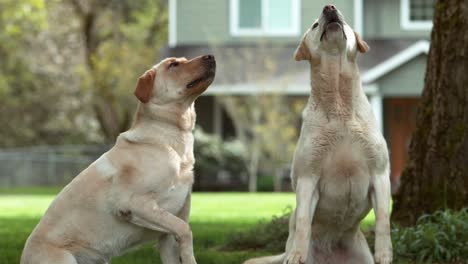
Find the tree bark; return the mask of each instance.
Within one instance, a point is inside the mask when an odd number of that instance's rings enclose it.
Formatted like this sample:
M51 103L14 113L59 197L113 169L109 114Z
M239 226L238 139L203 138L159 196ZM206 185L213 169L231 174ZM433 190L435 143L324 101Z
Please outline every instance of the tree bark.
M418 110L416 126L410 146L409 155L409 160L401 178L401 187L394 198L394 209L392 215L392 220L403 225L413 225L421 215L433 212L440 209L452 209L456 210L468 206L468 36L468 2L464 0L438 0L435 5L434 21L425 79L425 85L420 106Z

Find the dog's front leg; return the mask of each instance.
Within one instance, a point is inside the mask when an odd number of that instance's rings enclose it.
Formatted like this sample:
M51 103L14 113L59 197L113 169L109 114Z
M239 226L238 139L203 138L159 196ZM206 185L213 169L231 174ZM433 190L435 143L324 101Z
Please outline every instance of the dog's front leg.
M371 199L375 215L376 222L375 229L375 262L379 264L387 264L392 262L392 245L390 231L390 222L389 218L390 206L390 183L388 166L386 166L382 173L377 173L374 177L372 185Z
M306 263L307 259L309 246L311 238L311 228L313 217L319 196L316 186L317 184L318 177L310 176L298 177L296 188L296 199L295 222L295 230L292 247L285 260L285 264L301 264Z
M128 202L118 210L117 215L123 219L136 225L156 231L162 232L173 235L175 239L179 244L180 252L180 257L183 264L196 264L193 252L193 248L192 233L189 226L185 221L174 215L164 209L159 207L157 203L151 195L135 195L130 198Z
M171 264L180 262L180 250L178 245L173 235L169 234L166 234L159 239L159 243L158 245L159 251L161 258L163 264ZM177 215L181 219L187 223L188 223L190 213L191 201L191 192L187 196L183 207Z

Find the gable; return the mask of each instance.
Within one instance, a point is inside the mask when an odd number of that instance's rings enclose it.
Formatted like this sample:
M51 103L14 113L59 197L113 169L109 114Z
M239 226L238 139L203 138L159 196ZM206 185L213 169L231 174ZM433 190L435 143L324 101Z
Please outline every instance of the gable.
M424 87L424 79L426 68L427 58L427 54L421 54L390 72L378 80L377 83L381 93L385 97L416 97L421 95Z

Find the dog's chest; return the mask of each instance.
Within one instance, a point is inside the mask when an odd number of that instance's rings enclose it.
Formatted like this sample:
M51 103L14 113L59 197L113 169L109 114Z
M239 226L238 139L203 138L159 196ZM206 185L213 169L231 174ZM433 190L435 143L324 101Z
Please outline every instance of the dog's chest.
M368 192L371 178L369 173L368 164L368 155L366 152L366 144L362 139L361 131L355 131L351 128L347 127L336 131L326 150L322 154L321 163L321 173L318 187L320 195L320 200L318 205L319 217L336 225L341 226L345 223L354 223L369 208Z

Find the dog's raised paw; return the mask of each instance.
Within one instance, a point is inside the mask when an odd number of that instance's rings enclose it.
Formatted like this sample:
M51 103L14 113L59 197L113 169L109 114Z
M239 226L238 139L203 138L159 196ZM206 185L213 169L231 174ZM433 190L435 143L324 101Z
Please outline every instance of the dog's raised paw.
M305 260L305 256L298 251L292 251L288 256L285 261L284 264L305 264L306 258Z
M392 262L392 252L390 251L383 251L379 252L376 252L374 257L375 259L375 263L378 264L391 264Z

